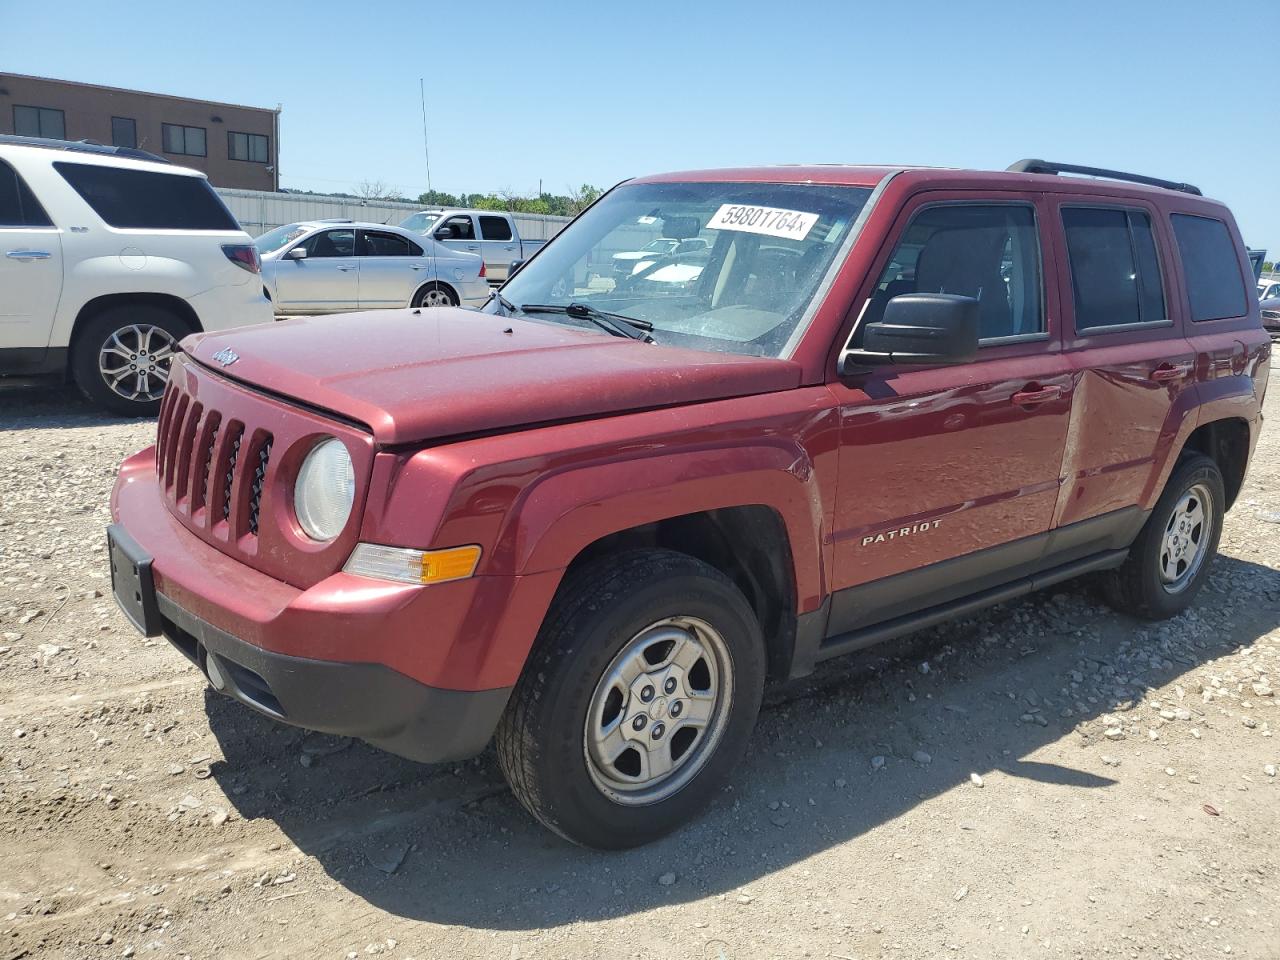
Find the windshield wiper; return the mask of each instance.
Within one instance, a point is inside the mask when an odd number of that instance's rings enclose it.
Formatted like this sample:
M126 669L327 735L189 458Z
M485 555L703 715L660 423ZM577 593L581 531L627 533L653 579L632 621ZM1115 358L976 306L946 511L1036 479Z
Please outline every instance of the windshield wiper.
M508 316L513 315L518 312L518 308L503 296L496 289L490 293L490 300L496 299L504 310Z
M650 333L653 329L653 325L647 321L618 314L609 313L581 303L571 303L566 306L546 304L526 304L517 308L524 313L553 313L567 315L576 319L585 319L614 335L650 343L655 342Z

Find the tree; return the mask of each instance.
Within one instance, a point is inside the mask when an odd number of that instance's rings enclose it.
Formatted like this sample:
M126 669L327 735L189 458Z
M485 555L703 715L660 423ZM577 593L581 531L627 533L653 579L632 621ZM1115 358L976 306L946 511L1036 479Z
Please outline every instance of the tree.
M565 215L576 216L598 199L603 191L599 188L588 184L584 184L575 190L571 189L567 198L568 202Z
M357 196L364 200L391 200L395 201L403 199L398 188L391 186L380 180L373 181L363 180L357 188Z

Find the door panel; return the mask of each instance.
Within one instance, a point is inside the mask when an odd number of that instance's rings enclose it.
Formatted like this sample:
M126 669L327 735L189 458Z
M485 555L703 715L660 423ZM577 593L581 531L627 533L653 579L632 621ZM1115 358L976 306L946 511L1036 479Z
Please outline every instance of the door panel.
M356 309L358 303L359 263L355 253L355 231L350 229L320 231L298 244L308 249L308 256L301 260L280 259L276 275L277 301L281 309L290 312L308 311L327 312Z
M61 294L63 281L63 258L60 233L54 228L21 228L0 226L0 316L0 349L19 348L44 348L48 347L54 317Z
M359 308L381 308L402 307L408 304L414 291L429 275L425 258L413 252L421 249L397 234L361 230L358 243L359 277Z
M502 216L490 216L482 214L478 216L481 242L481 253L486 265L486 276L491 282L507 280L512 262L519 257L518 243L515 237L511 222Z
M1142 202L1122 204L1086 195L1054 199L1053 229L1058 232L1058 271L1063 278L1064 344L1079 381L1073 412L1072 440L1064 464L1064 482L1055 524L1064 525L1137 504L1149 509L1158 495L1157 482L1176 438L1185 435L1185 420L1195 416L1195 396L1187 392L1194 380L1195 350L1182 334L1183 308L1173 293L1171 245L1161 210ZM1119 235L1122 221L1128 235Z
M473 216L468 214L456 214L446 218L436 229L432 236L447 247L472 254L481 254L481 245L477 225Z
M1037 563L1045 551L1059 493L1077 375L1061 352L1058 334L1056 277L1041 266L1052 241L1043 224L1048 209L1036 194L922 194L906 205L872 274L877 280L860 294L860 324L883 315L885 303L898 294L929 291L976 297L985 339L974 362L947 367L884 366L828 385L841 410L842 431L833 542L833 599L827 634L839 634L942 601L926 589L899 596L875 581L916 570L922 574L895 582L928 584L925 567L965 557L948 566L947 591L955 597L1014 576L1019 568Z

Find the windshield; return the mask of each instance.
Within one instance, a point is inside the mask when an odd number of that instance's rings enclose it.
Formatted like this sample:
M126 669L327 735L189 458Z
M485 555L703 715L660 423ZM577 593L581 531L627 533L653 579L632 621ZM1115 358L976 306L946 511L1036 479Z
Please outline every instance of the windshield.
M288 224L276 228L258 237L253 241L260 255L270 254L280 249L306 233L309 228L298 224Z
M419 212L408 217L399 224L402 228L425 234L439 217L439 213Z
M651 336L658 343L762 356L779 356L804 317L821 282L871 193L869 188L802 184L690 183L623 184L590 208L502 288L508 306L581 304L652 324ZM570 316L538 311L537 320L579 324ZM485 309L493 313L507 308L496 300Z

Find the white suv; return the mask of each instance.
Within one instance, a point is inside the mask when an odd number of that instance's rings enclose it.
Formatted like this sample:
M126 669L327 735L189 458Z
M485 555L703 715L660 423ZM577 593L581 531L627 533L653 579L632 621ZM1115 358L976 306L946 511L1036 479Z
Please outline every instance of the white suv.
M257 249L200 172L174 166L156 156L132 149L0 135L0 377L59 377L72 379L91 401L119 413L148 416L157 412L176 342L188 334L272 321L272 308L264 296Z

